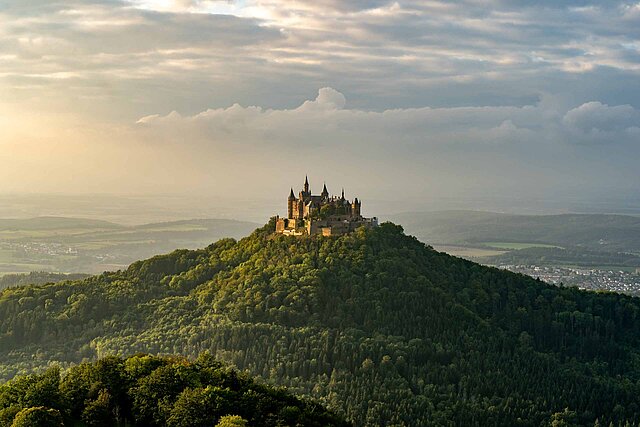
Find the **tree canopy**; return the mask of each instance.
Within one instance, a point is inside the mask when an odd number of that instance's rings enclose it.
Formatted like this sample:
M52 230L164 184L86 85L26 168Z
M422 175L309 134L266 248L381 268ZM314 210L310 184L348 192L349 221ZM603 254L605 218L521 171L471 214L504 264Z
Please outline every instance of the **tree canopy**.
M43 373L17 377L0 386L0 427L61 427L65 425L104 426L156 426L181 427L244 426L250 425L261 426L348 426L346 422L315 403L297 398L282 390L258 383L247 376L218 362L205 353L192 362L178 357L157 357L141 354L126 358L108 357L93 363L84 363L73 367L61 375L59 369L51 368Z

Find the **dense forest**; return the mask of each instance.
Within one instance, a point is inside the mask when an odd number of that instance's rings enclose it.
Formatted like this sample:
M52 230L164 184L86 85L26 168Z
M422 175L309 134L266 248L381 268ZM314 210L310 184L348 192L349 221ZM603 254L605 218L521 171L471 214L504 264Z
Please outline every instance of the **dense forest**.
M7 274L0 277L0 290L7 287L37 284L55 283L62 281L80 280L89 277L89 274L75 273L67 274L41 271L41 272L20 273L14 274Z
M123 426L211 427L216 426L294 426L298 425L324 427L350 425L316 404L291 396L286 391L258 383L233 369L228 368L205 353L192 362L182 358L157 357L140 354L126 358L106 357L95 362L77 365L62 374L58 368L53 367L40 374L20 376L0 386L0 427Z
M273 384L287 386L290 391L314 398L356 425L466 425L527 426L552 425L637 425L640 420L640 300L623 295L589 292L552 286L525 276L487 267L437 252L389 222L371 230L361 229L344 237L293 237L272 235L273 221L242 240L223 239L201 250L182 250L135 263L126 270L99 275L75 282L12 288L0 292L0 376L6 379L54 364L64 367L110 355L153 354L181 354L192 358L205 351Z

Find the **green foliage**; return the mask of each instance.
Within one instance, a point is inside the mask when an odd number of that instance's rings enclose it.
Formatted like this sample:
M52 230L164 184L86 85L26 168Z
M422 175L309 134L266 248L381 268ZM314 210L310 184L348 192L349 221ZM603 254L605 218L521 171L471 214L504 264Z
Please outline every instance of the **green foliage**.
M567 408L562 412L554 413L551 417L549 424L550 427L578 427L578 419L577 415L575 411L571 411Z
M18 274L7 274L0 277L0 289L15 286L20 286L34 284L39 284L52 283L70 280L81 280L90 276L87 274L70 274L46 272L34 272Z
M41 406L37 407L32 407L24 409L17 413L10 427L63 427L64 425L62 415L58 410Z
M156 357L144 355L132 356L126 359L108 357L93 363L84 363L73 367L61 377L59 370L51 369L44 374L18 377L2 385L0 391L0 427L37 426L63 426L62 413L67 415L66 425L106 426L125 425L183 427L210 427L219 422L223 425L250 425L270 426L293 425L318 426L344 426L349 425L317 404L296 398L278 389L262 385L204 354L194 362L181 358ZM231 412L239 414L235 417L224 417Z
M315 399L359 425L469 425L540 426L557 421L582 425L639 424L640 410L637 400L640 390L640 301L618 294L600 294L550 286L529 277L482 266L437 252L402 232L402 228L389 223L338 237L290 237L273 234L273 221L239 242L227 238L197 251L180 251L135 263L125 271L107 273L70 284L55 284L7 289L0 294L0 376L7 378L56 362L63 366L112 354L183 354L193 358L205 350L241 369ZM51 400L51 405L76 419L99 420L108 412L146 424L199 425L198 414L240 415L254 425L247 408L256 400L254 389L236 393L233 407L226 406L226 389L235 390L236 376L223 376L220 382L207 382L191 364L167 363L151 355L125 359L107 358L94 368L84 363L68 371L60 385L62 403ZM277 390L260 402L260 410L286 423L308 424L314 419L297 404L279 404L284 398ZM0 386L0 419L9 418L28 403ZM219 376L221 367L206 357L197 363ZM15 380L24 387L46 381L37 375Z
M101 389L95 399L87 398L84 403L85 406L82 412L82 421L89 426L106 427L111 426L113 422L113 419L117 417L114 410L114 404L111 395L107 389Z
M222 417L216 426L217 427L245 427L248 425L246 420L239 416L235 415L228 415Z

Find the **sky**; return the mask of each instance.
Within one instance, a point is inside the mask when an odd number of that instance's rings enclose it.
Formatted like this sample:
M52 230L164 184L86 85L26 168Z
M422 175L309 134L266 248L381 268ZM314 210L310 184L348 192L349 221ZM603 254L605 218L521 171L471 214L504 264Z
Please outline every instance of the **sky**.
M423 201L440 198L507 197L526 199L577 197L592 200L617 194L621 201L640 194L640 1L487 0L437 1L250 0L236 1L178 0L86 1L0 0L0 193L206 194L213 197L242 198L286 195L308 175L314 192L319 192L324 180L333 194L345 187L348 195L373 200Z

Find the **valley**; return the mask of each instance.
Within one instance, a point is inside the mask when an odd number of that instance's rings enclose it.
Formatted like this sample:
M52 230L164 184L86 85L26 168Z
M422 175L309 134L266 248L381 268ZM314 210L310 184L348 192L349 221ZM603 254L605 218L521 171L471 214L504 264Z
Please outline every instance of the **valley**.
M240 238L256 228L257 224L249 222L220 219L186 220L126 226L100 220L53 217L38 217L29 219L13 220L0 220L0 275L11 273L27 273L33 271L48 271L70 273L94 273L123 269L136 260L180 248L196 249L224 237Z
M409 213L392 215L392 219L403 222L407 232L431 244L438 250L483 264L533 276L550 283L602 291L621 292L636 296L640 289L640 216L600 214L521 215L471 211L445 211L440 212Z

